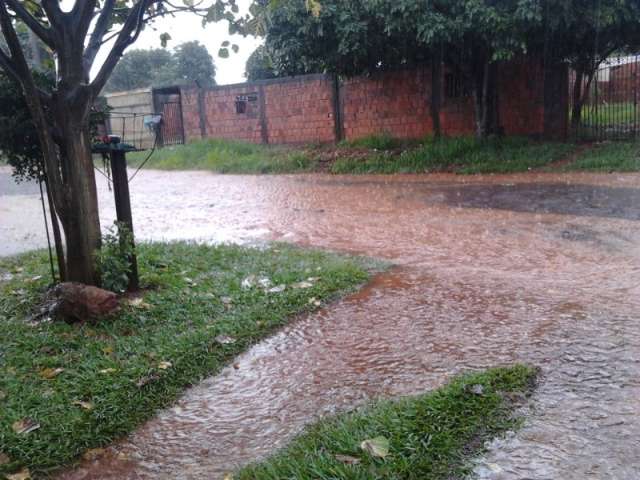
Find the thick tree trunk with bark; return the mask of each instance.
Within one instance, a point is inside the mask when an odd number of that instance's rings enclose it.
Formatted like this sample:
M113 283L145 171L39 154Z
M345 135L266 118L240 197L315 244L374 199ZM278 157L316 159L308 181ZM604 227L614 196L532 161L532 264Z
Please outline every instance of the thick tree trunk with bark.
M95 253L100 247L101 238L95 177L92 160L90 140L87 121L69 118L64 125L61 149L63 153L65 168L66 183L70 192L69 204L64 214L62 223L65 234L67 248L66 263L66 280L84 283L90 285L99 285L100 279L96 268Z

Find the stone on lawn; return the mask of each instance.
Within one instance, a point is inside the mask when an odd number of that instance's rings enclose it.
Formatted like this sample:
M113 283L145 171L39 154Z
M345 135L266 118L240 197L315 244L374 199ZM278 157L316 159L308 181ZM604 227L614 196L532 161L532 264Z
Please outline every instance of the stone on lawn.
M119 303L117 295L112 292L96 287L74 282L65 282L56 286L53 290L54 303L51 308L55 317L73 321L80 321L95 320L113 313L119 308Z

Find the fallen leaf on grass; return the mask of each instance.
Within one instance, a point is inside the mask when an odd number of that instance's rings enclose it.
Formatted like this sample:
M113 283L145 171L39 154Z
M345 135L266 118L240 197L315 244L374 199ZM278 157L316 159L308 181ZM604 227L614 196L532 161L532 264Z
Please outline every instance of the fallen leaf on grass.
M197 286L197 283L192 279L188 277L184 277L183 279L190 287Z
M389 440L383 436L379 436L372 439L368 439L361 442L360 447L363 450L367 452L374 457L383 458L387 456L389 452Z
M297 289L303 289L312 288L313 286L314 285L310 282L306 281L300 281L302 282L298 282L291 285L292 288Z
M158 364L158 368L164 370L166 370L172 367L172 363L168 361L162 361Z
M103 448L93 448L95 449L90 449L84 452L82 456L84 460L90 460L88 461L94 460L98 457L105 453L105 449Z
M227 335L219 335L214 338L216 342L222 345L232 344L236 342L234 338Z
M28 468L23 468L23 469L13 474L7 474L6 477L7 480L27 480L31 479L31 477L30 472Z
M159 379L160 378L159 376L155 374L150 374L152 375L146 375L142 377L136 382L136 386L140 388L150 383Z
M313 297L308 300L308 303L315 306L319 306L321 305L321 301L318 300L314 297Z
M246 290L252 288L255 284L256 280L256 276L254 275L249 275L249 276L243 279L241 283L241 288Z
M233 475L229 473L224 476L223 480L233 480Z
M5 391L0 390L0 400L1 400L5 399L7 395Z
M114 368L105 368L107 369L103 369L99 370L99 373L104 374L108 374L115 373L117 370Z
M111 346L107 346L102 348L102 352L106 355L109 355L113 353L113 347Z
M27 280L30 282L35 282L43 278L42 275L37 275Z
M27 417L17 421L12 424L12 428L16 434L24 434L29 433L40 428L40 424L33 419Z
M286 285L282 284L279 285L274 287L273 287L267 290L268 293L279 293L283 292L286 288Z
M80 407L84 409L89 411L93 409L94 407L92 403L90 402L78 400L74 401L73 400L72 404Z
M479 384L474 384L474 385L470 387L471 394L472 393L478 395L483 395L484 391L484 389L483 385Z
M142 297L139 297L135 298L127 299L126 302L128 305L136 308L147 309L151 309L152 305L148 303L146 303Z
M336 453L335 457L337 460L345 464L350 465L354 465L359 464L361 460L359 458L347 455L337 454Z
M13 275L10 273L4 273L0 274L0 281L7 282L12 280L13 279Z
M10 458L5 454L0 452L0 465L3 465L11 462Z
M47 379L52 379L56 377L65 370L63 369L65 368L58 367L60 368L46 368L40 371L39 373L42 378Z

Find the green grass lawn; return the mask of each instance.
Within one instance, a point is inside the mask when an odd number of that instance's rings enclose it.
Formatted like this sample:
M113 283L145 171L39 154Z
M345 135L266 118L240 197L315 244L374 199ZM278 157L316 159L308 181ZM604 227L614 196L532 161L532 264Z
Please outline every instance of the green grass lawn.
M69 463L86 450L104 445L133 430L160 408L169 405L188 385L217 372L236 355L289 321L297 314L317 308L316 299L325 303L355 289L367 280L372 263L359 259L280 245L259 249L230 246L215 247L183 243L141 244L138 250L142 284L146 286L142 302L124 305L114 317L95 324L71 324L32 320L32 314L47 285L47 255L42 251L0 260L0 476L27 467L36 475ZM20 426L30 422L40 427L28 433L16 433ZM269 292L268 287L286 285L282 292ZM293 284L302 281L309 282L302 286Z
M534 387L537 371L532 367L517 365L512 367L491 369L484 372L460 376L443 388L421 396L393 401L383 401L356 411L320 421L307 429L280 452L260 463L246 467L232 477L237 480L329 479L352 480L382 479L389 480L443 480L464 478L470 471L469 459L482 451L484 441L520 425L520 421L514 414L515 408ZM375 440L363 445L365 440Z
M312 169L312 160L302 151L284 147L259 145L245 142L216 139L207 139L183 145L179 145L162 148L155 151L145 167L168 170L208 170L220 173L278 173L301 172ZM147 156L149 152L139 152L126 155L128 163L132 168L138 166Z
M592 148L586 149L574 162L566 166L564 170L582 170L608 172L611 171L640 171L640 142L609 142L595 145Z
M640 122L640 117L637 109L632 102L619 102L617 103L604 103L596 105L587 105L583 107L581 118L583 125L611 125L632 124Z
M512 137L496 139L489 139L481 141L471 137L452 137L437 140L428 139L417 147L408 149L399 154L385 152L372 154L364 159L343 158L336 160L332 167L332 173L381 173L385 174L402 173L451 172L464 174L487 173L506 173L519 172L542 167L561 159L575 148L571 143L537 142L524 138Z
M291 173L326 171L337 174L383 174L449 172L461 174L513 173L544 169L568 157L578 147L574 143L542 142L520 137L492 138L483 141L472 137L450 137L437 140L432 138L410 141L401 141L387 135L373 135L356 140L341 142L337 145L294 147L256 145L242 142L212 139L161 149L155 152L145 167L172 170L204 169L222 173ZM601 171L640 171L637 143L621 142L584 150L567 169L575 169ZM147 156L146 151L128 155L130 166L135 167Z

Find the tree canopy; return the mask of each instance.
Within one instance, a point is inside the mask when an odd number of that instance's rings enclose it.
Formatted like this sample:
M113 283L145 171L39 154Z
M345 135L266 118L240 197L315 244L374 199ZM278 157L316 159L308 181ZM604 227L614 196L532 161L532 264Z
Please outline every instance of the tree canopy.
M580 77L587 76L590 80L599 64L613 52L636 51L640 48L640 2L636 0L426 0L372 0L365 2L354 0L281 0L270 2L261 12L266 32L266 48L271 56L274 72L278 75L286 75L317 72L331 72L343 75L354 75L419 63L426 63L435 66L444 65L462 74L476 101L477 124L480 136L495 131L490 109L496 89L496 65L501 61L523 54L535 55L546 64L568 63ZM582 97L579 91L573 105L579 104Z
M247 60L245 68L245 77L250 81L274 78L277 76L274 70L271 55L264 45L261 45L254 50Z
M114 70L104 90L106 92L126 91L143 88L197 83L202 86L210 86L215 84L215 66L214 61L205 46L196 41L191 41L177 46L172 52L164 48L146 49L134 49L126 52Z

